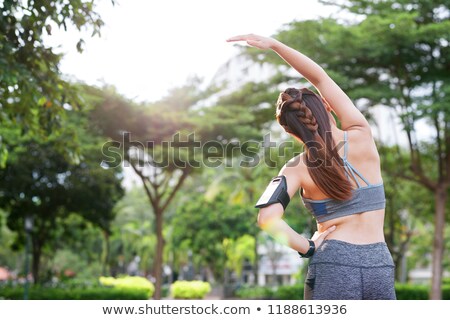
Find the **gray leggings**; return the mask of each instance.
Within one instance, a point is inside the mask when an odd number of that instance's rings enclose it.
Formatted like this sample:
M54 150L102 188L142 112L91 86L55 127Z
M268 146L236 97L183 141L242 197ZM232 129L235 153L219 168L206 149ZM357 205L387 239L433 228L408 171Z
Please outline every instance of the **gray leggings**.
M304 300L396 300L396 296L394 286L394 276L395 266L391 255L385 242L379 242L368 244L356 244L334 239L325 239L310 259L304 289Z

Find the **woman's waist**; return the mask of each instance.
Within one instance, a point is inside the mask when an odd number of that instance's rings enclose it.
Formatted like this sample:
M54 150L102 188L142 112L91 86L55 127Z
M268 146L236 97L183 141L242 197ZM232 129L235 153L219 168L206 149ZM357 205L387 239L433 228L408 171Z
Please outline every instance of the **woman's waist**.
M331 264L352 267L395 267L394 262L391 254L385 241L380 241L368 243L360 244L353 243L337 239L330 239L326 238L316 250L316 251L310 260L310 264Z
M367 244L377 242L385 242L383 229L384 227L384 209L375 211L360 213L362 214L341 217L316 224L319 232L319 233L323 232L332 226L336 226L336 229L327 236L327 239L333 239L340 240L356 244Z
M357 245L364 245L376 243L385 242L385 240L383 232L365 233L352 233L338 232L336 228L336 230L327 236L325 240L338 240Z

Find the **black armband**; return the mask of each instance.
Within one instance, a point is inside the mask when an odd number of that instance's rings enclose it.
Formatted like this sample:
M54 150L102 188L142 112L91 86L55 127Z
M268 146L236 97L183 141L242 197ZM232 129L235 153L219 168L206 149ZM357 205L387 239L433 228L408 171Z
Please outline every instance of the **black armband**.
M290 201L290 197L287 191L287 184L285 176L281 175L273 178L258 201L255 206L257 208L262 208L270 205L276 203L281 203L285 210Z

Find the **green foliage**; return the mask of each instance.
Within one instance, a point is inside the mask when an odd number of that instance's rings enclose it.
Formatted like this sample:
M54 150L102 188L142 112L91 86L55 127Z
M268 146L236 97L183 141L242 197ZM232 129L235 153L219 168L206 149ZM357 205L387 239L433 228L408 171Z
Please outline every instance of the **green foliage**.
M247 260L252 263L254 262L255 258L255 237L248 235L243 235L235 240L227 238L223 240L223 244L227 259L226 266L228 269L235 271L238 276L240 276L242 272L242 268L245 260Z
M245 234L255 234L256 230L256 216L250 211L254 211L246 205L230 205L223 195L217 196L214 200L210 201L206 200L202 194L193 194L191 198L182 205L178 206L176 213L172 221L172 239L174 247L184 248L184 253L191 249L194 257L199 265L207 265L211 266L215 276L220 279L223 274L223 270L226 259L225 249L222 242L226 239L236 239Z
M12 246L16 249L21 248L25 243L24 221L26 216L34 217L34 226L31 232L33 244L32 249L34 254L33 265L34 280L39 281L40 258L47 251L54 252L56 247L62 247L60 239L65 238L66 244L79 238L81 233L88 234L88 230L94 226L106 233L110 233L110 224L114 217L113 206L123 193L121 185L120 169L108 170L100 166L102 156L100 147L101 139L90 127L86 113L78 112L70 112L66 130L63 134L49 136L45 141L28 136L20 139L21 143L10 153L4 169L0 170L0 206L8 212L7 221L8 228L18 233ZM77 132L77 138L81 145L78 157L67 157L67 153L74 150L69 146L74 137L64 135L75 131L75 127ZM68 145L67 152L62 152L59 146ZM78 214L83 218L77 221L72 214ZM84 227L86 231L78 231Z
M128 190L122 199L114 206L115 218L111 225L112 232L110 238L110 257L108 263L112 271L120 273L125 271L119 265L125 261L131 261L136 255L140 257L139 269L145 272L150 271L154 260L155 252L156 236L153 231L154 225L154 216L149 204L145 191L142 187L134 187Z
M15 1L8 0L0 2L0 105L1 109L0 118L0 165L3 166L9 148L16 143L4 131L10 129L17 129L21 135L28 134L45 140L51 132L56 133L64 131L64 120L66 116L66 110L78 108L82 101L77 92L69 83L64 80L58 67L63 55L56 54L53 48L46 45L45 38L50 37L55 28L65 28L72 25L79 30L83 29L92 30L92 35L98 35L103 22L95 10L95 1L80 0L70 1L61 0L41 1ZM84 41L81 38L76 47L81 52Z
M63 280L66 277L70 278L74 277L80 281L87 279L90 279L98 277L102 274L102 263L97 259L94 260L93 257L89 257L88 253L81 249L77 252L67 249L63 249L55 252L50 263L52 272ZM84 243L88 248L90 243L94 239L90 239ZM102 253L97 249L96 256ZM69 239L65 238L66 242Z
M170 287L171 295L176 299L202 299L211 291L211 287L208 282L198 281L175 281Z
M172 89L169 95L154 103L138 105L111 91L103 91L91 92L92 96L100 97L92 116L101 133L115 140L117 152L125 163L130 165L142 181L151 208L156 218L156 250L154 257L157 290L155 297L159 295L159 290L161 283L161 271L164 247L163 230L163 218L172 201L187 178L204 168L202 160L217 157L222 160L234 153L232 148L226 148L228 141L253 136L260 133L252 127L254 117L245 109L239 106L227 107L217 105L205 107L201 105L206 92L199 90L199 82L195 79L190 81L184 86ZM201 145L211 141L220 147L218 153L211 154L210 149ZM220 248L223 235L218 241L207 243L217 252ZM207 260L216 262L222 260L208 255ZM181 242L189 238L176 239L178 247L182 246ZM231 229L228 221L224 221L223 228ZM114 159L109 166L116 166L120 164ZM179 235L180 231L176 230L172 234ZM197 225L191 230L200 230ZM187 219L181 225L193 220ZM236 117L236 112L240 112L240 116ZM246 231L246 225L240 229ZM181 237L187 232L181 231ZM211 236L217 238L217 232ZM205 208L197 208L204 212ZM147 155L144 160L142 153ZM200 228L204 234L207 231ZM126 137L124 132L129 133Z
M14 266L18 266L21 271L21 268L23 260L23 256L19 253L12 251L11 248L13 246L16 236L16 234L9 229L6 224L7 213L0 209L0 243L3 243L0 247L0 267L5 267L10 270L14 270Z
M426 286L418 285L402 284L398 284L398 282L395 286L397 298L399 300L427 300L429 295L429 288Z
M145 278L141 277L131 276L127 276L118 278L108 277L100 277L99 280L102 285L107 286L111 286L118 289L131 289L141 291L145 291L148 299L153 295L155 288L152 282L151 282Z
M111 288L101 287L79 288L72 288L68 289L60 288L53 288L37 286L31 286L29 290L29 299L32 300L147 300L149 297L147 288L125 287ZM22 300L24 295L24 288L20 287L0 287L0 299L17 300Z
M274 294L274 291L272 287L250 286L242 286L236 290L236 296L243 299L272 299Z
M280 286L274 291L273 298L279 300L292 300L303 299L304 289L303 285L292 286L290 285L283 285L285 286Z

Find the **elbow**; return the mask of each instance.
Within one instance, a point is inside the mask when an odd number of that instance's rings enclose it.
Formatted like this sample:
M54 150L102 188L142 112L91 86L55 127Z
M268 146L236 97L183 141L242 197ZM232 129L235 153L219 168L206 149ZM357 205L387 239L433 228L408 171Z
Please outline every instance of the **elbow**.
M267 229L270 224L274 222L274 220L278 219L279 218L278 214L275 213L270 211L266 208L263 208L262 210L261 208L258 214L257 223L260 228L264 230Z
M259 228L264 229L264 227L267 223L268 219L267 211L266 213L264 209L260 209L258 215L257 219L257 223L259 227Z
M266 224L267 223L266 218L261 212L261 209L260 211L257 218L257 224L259 228L263 229Z
M371 138L373 137L372 132L372 130L368 122L366 120L362 125L361 123L360 129L363 133L371 137Z
M362 122L355 124L346 128L343 129L346 130L357 130L361 132L363 134L372 137L372 129L368 122L366 121L362 121Z

